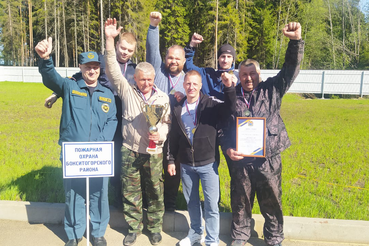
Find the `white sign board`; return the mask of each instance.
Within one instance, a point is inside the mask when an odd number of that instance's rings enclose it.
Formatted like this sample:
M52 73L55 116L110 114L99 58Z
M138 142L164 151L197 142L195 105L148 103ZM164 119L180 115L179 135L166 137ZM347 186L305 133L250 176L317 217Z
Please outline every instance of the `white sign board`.
M109 177L114 176L114 142L111 141L107 142L64 142L62 146L63 164L63 178L72 178L95 177Z

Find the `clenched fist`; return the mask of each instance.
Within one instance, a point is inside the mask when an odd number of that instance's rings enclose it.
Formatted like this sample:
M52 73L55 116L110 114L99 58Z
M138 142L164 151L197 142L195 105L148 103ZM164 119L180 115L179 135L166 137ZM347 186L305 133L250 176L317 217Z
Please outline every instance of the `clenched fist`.
M299 22L289 22L283 29L283 35L292 40L300 40L301 38L301 26Z
M160 22L161 22L162 16L160 12L151 12L150 15L150 25L154 27L157 27Z
M190 43L191 48L192 47L195 47L203 41L203 39L202 35L196 33L195 32L192 36Z

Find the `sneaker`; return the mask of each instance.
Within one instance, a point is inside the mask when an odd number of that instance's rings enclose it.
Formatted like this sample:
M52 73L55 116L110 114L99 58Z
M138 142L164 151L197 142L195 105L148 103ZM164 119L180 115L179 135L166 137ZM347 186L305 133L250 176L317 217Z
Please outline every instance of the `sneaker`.
M220 244L216 243L209 243L211 244L206 244L206 246L218 246Z
M189 233L188 233L187 237L186 237L179 242L179 246L191 246L195 244L196 243L200 243L200 244L204 242L205 240L204 235L197 234L193 229L190 229Z

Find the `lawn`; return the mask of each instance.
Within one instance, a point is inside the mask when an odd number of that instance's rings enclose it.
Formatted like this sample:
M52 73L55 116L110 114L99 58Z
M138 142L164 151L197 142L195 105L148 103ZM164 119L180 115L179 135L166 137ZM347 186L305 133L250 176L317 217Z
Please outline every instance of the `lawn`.
M281 114L293 145L282 154L283 168L282 176L283 204L284 214L290 216L312 217L342 219L369 220L369 165L368 157L369 135L369 99L319 99L307 100L295 94L287 94L283 100ZM63 202L62 173L59 159L60 147L57 143L58 137L58 128L61 110L61 99L56 103L52 109L48 109L43 106L45 98L52 93L41 84L33 83L0 82L0 109L1 113L0 124L0 200L34 201L45 202ZM219 171L221 183L221 201L220 206L222 211L230 211L230 199L229 192L230 178L223 156ZM183 199L181 195L177 204L183 207ZM258 204L254 205L254 213L259 213Z

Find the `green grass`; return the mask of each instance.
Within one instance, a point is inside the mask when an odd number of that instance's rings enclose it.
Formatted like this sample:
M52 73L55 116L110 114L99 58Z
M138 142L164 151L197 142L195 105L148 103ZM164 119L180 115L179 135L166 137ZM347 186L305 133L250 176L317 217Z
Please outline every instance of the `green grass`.
M282 177L283 201L284 214L290 216L315 217L324 218L369 220L369 165L368 157L369 135L369 100L360 99L306 100L294 94L286 94L282 106L281 113L286 125L292 144L282 155L283 169ZM28 83L0 82L0 89L0 200L9 200L51 202L64 202L61 165L59 159L60 148L57 143L58 137L58 128L61 110L61 99L57 102L52 109L47 109L43 106L44 100L51 92L41 84ZM230 211L230 179L227 166L222 155L219 172L221 183L221 211ZM185 203L181 194L176 204L185 209ZM259 213L257 202L254 207L254 213Z
M58 134L58 130L61 108L61 104L59 101L52 110L48 110L43 105L44 99L51 94L49 90L41 84L31 83L16 83L0 82L0 110L1 114L0 121L0 200L12 200L56 202L60 202L64 200L64 194L61 192L62 188L62 178L61 165L59 159L60 148L57 144Z

